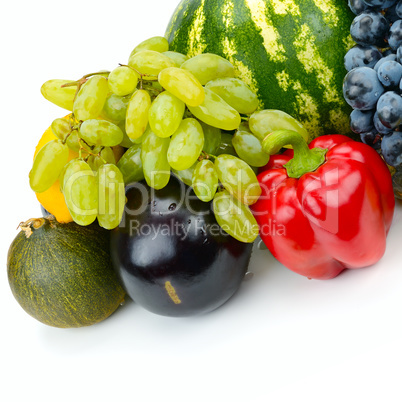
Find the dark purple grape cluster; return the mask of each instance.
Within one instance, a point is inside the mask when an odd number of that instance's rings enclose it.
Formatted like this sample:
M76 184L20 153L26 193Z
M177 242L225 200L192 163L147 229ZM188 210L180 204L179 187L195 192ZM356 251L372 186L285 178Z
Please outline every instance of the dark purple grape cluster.
M351 35L356 44L345 55L344 62L347 73L344 79L343 92L345 99L353 108L350 118L351 130L359 135L362 141L380 151L388 165L402 171L402 0L348 0L350 9L356 14L350 29ZM398 185L402 195L402 179Z

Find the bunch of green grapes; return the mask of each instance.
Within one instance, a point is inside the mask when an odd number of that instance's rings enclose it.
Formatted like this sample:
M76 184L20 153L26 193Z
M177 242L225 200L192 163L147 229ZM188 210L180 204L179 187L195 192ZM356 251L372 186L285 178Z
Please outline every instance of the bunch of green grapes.
M60 187L73 220L79 225L89 225L97 219L99 224L106 229L113 229L120 223L124 209L125 201L124 178L117 165L113 148L123 142L124 134L117 121L125 119L123 110L129 101L122 98L116 99L110 91L108 80L109 72L100 72L85 76L78 81L56 80L47 81L42 87L42 94L54 103L73 112L68 118L57 118L51 124L51 128L57 139L47 143L40 149L35 158L29 176L31 188L38 193L45 191L59 179ZM69 149L78 153L78 158L68 161Z
M190 58L183 54L171 51L165 37L153 37L135 46L126 65L121 64L112 71L90 74L77 81L51 80L42 85L42 93L46 99L73 112L70 119L56 119L51 127L59 139L44 145L35 159L30 175L31 186L36 192L45 191L59 178L68 208L77 224L87 225L97 218L101 225L110 229L119 224L124 208L124 185L145 179L149 186L159 190L167 185L172 172L193 189L200 201L211 202L217 222L226 232L243 242L253 242L258 234L258 226L249 208L259 198L261 191L256 175L257 169L268 162L269 156L262 151L262 141L266 135L277 129L291 128L308 137L302 125L285 113L275 110L257 110L259 103L257 96L246 83L235 77L235 67L227 60L215 54L206 53ZM127 149L117 164L113 159L112 147L119 145ZM67 163L68 147L80 153L79 157Z

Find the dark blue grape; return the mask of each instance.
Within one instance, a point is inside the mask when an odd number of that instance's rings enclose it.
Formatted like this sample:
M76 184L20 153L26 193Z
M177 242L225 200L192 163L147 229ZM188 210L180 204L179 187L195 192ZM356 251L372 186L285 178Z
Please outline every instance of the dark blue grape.
M395 131L391 134L383 137L381 143L381 151L383 156L386 163L391 166L396 167L400 166L402 163L402 132Z
M386 45L384 39L389 29L389 24L383 15L379 12L371 11L362 13L354 18L350 30L351 35L354 41L358 44L365 46L371 45L375 45L379 47L385 47Z
M397 93L393 91L387 91L380 97L377 104L377 108L378 116L383 125L389 128L393 129L399 126L402 122L402 97Z
M377 73L379 68L384 62L389 61L395 61L397 57L396 54L392 53L388 55L379 60L374 67L374 69Z
M362 67L364 66L373 68L378 61L382 58L381 52L374 46L370 46L366 47L358 45L356 45L349 50L346 54L344 60L344 64L347 71L349 71L357 67Z
M383 57L386 57L390 55L395 55L395 51L393 49L389 48L387 49L383 49L382 54Z
M402 46L399 46L396 52L396 59L401 65L402 63Z
M370 7L375 8L379 8L384 9L390 7L395 4L397 0L363 0L364 3Z
M358 15L364 11L365 11L371 8L362 0L348 0L348 3L349 7L354 14L357 15Z
M399 19L393 23L389 31L388 38L388 43L390 47L394 50L395 50L400 46L402 45L402 19Z
M380 149L381 145L381 135L375 130L373 130L368 132L360 134L360 138L362 142L374 148L375 149Z
M348 72L344 78L343 87L343 94L346 101L353 109L366 110L374 109L378 100L385 90L377 78L377 74L373 69L366 67L358 67Z
M378 116L378 112L376 111L373 118L374 128L381 134L387 134L391 132L392 130L389 128L383 125Z
M353 132L358 134L368 132L374 128L373 118L374 116L374 110L364 111L359 110L354 108L350 115L350 127Z
M394 184L394 188L398 188L400 198L402 199L402 0L348 0L349 7L356 16L351 24L350 33L356 45L345 54L344 65L347 71L343 84L343 94L346 101L354 109L350 115L350 127L353 132L359 135L362 142L369 145L375 149L380 150L387 164L396 167L400 177Z
M402 0L398 0L400 1L396 4L395 9L396 14L401 18L402 18Z
M396 14L396 4L393 5L393 6L386 9L384 13L383 13L385 18L386 18L389 23L392 23L401 18Z
M392 177L392 179L394 191L395 196L399 199L402 199L402 167L400 166L395 172Z
M396 61L386 61L380 65L377 72L378 78L382 85L387 89L394 89L398 87L402 77L402 65Z

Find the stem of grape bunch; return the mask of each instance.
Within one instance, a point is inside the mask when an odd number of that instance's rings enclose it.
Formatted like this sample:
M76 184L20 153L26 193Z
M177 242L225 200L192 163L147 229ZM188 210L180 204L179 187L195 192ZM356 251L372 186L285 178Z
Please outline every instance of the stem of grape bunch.
M143 77L155 77L146 81L158 81L158 76L150 74L142 73L133 67L128 65L119 63L119 66L129 68L135 72L140 76L140 89L142 89L142 87L144 79Z
M208 152L202 151L198 159L198 161L207 160L211 159L211 158L215 160L216 158L216 156L211 154L206 153Z
M111 73L108 71L98 71L100 72L90 73L85 75L78 80L76 81L69 82L65 84L64 84L60 87L63 88L74 86L78 86L77 87L74 99L77 95L82 85L86 83L90 77L98 75L108 75Z
M87 155L84 159L85 162L89 162L88 161L91 156L98 157L100 158L101 162L105 164L109 162L102 156L102 152L105 148L103 145L101 148L100 146L99 152L95 153L90 151L90 150L86 149L83 146L82 148L86 153L87 151ZM91 151L92 150L94 150L94 147L91 147Z

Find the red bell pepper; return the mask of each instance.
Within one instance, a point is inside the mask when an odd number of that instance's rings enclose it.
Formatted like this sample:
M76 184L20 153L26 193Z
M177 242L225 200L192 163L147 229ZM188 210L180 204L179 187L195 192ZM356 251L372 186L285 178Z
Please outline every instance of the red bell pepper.
M263 142L263 149L272 156L268 164L257 177L263 192L257 203L251 207L260 228L260 237L277 260L293 271L309 278L320 279L330 279L335 277L346 268L360 268L374 264L383 256L386 245L386 239L393 217L395 202L390 172L382 159L376 151L367 145L353 140L343 135L329 135L318 137L308 145L298 133L288 130L280 130L268 135ZM284 145L292 145L293 150L288 150L279 155L275 155Z

